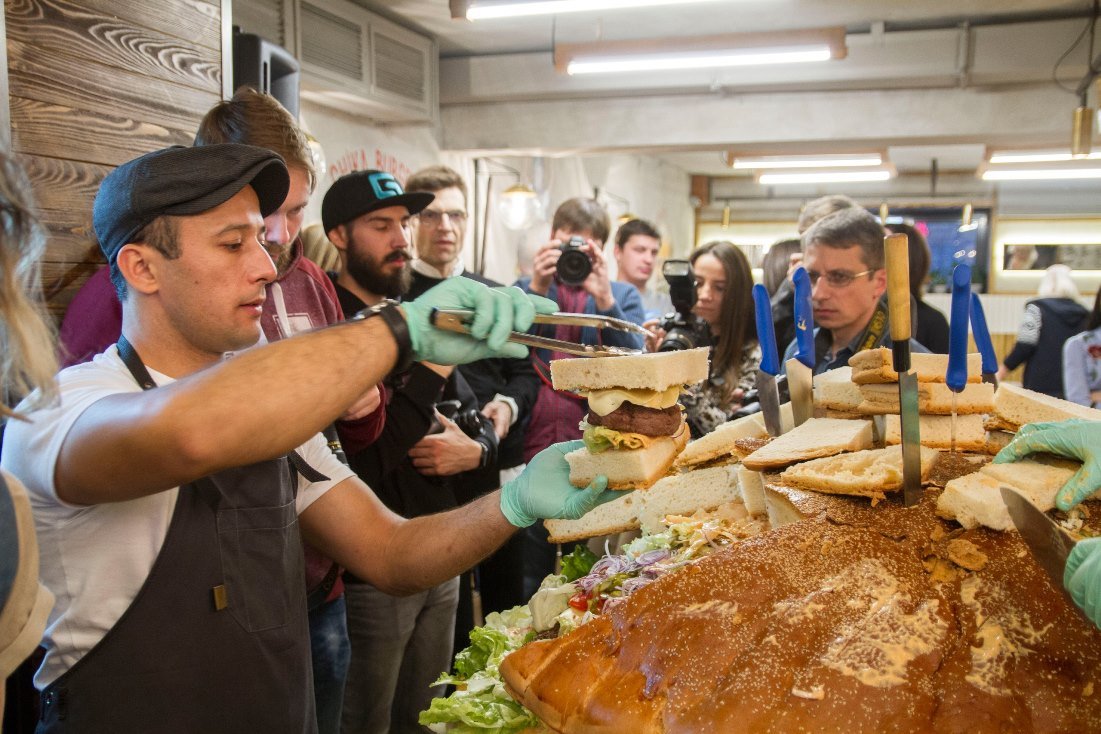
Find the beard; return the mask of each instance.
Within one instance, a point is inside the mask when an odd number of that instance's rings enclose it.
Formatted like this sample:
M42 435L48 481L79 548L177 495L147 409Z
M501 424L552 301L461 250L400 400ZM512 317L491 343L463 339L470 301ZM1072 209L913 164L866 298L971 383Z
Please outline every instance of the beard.
M399 298L409 291L411 283L412 273L409 265L410 259L407 253L401 251L391 253L381 263L361 254L356 248L352 247L347 249L347 272L359 286L368 292L388 298ZM400 261L403 267L388 275L383 272L381 265Z

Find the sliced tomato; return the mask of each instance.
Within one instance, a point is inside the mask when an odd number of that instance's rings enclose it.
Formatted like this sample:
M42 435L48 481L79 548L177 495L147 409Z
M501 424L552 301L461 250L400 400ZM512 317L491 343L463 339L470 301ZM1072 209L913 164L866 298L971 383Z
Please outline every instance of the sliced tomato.
M585 592L579 591L572 595L568 601L569 606L581 612L587 611L589 607L589 597Z

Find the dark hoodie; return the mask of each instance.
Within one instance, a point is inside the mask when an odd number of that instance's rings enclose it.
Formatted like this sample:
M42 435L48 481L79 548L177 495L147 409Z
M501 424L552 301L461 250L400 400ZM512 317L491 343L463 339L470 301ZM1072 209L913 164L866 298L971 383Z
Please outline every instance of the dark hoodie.
M1040 298L1028 301L1016 343L1004 362L1005 368L1012 370L1025 363L1022 383L1025 388L1063 399L1064 395L1062 368L1063 345L1065 341L1083 330L1088 314L1087 309L1071 298Z

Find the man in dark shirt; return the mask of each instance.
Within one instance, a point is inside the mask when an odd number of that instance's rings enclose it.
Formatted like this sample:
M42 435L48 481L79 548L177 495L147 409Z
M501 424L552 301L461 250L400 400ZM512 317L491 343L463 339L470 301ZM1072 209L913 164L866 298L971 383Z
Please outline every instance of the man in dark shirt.
M853 207L840 210L819 220L803 234L803 262L812 283L813 318L817 328L815 334L816 359L815 374L846 365L851 356L861 350L890 345L887 305L885 297L887 283L884 248L884 230L876 218L862 208ZM793 340L784 354L784 363L794 355L797 346ZM911 338L911 351L929 351Z
M463 476L460 490L480 494L494 489L523 469L524 434L539 387L539 379L529 359L504 359L480 360L457 370L473 390L480 410L491 422L500 441L496 463L486 471L469 472ZM495 287L501 284L465 269L461 257L467 222L467 185L459 173L445 166L433 166L414 173L406 183L406 191L432 193L436 198L413 219L412 234L417 256L412 263L412 284L407 297L414 298L446 278L461 276ZM524 603L519 535L478 566L482 607L485 612L504 610ZM455 633L465 648L466 631L463 627L468 621L461 616Z
M417 717L435 695L442 695L442 686L435 689L429 685L450 664L459 587L458 576L408 598L391 596L354 577L346 579L346 600L352 655L345 690L342 729L347 732L420 732ZM470 438L451 421L437 414L434 406L444 397L453 368L418 362L388 384L387 423L378 441L357 451L346 445L350 465L390 509L406 518L434 513L459 505L448 477L481 465L484 457L497 446L486 446ZM340 253L341 269L334 279L341 307L348 315L407 292L409 281L408 218L432 201L432 194L402 194L400 199L377 197L372 189L379 172L363 171L342 176L326 193L321 216L328 236ZM348 221L341 213L355 213Z

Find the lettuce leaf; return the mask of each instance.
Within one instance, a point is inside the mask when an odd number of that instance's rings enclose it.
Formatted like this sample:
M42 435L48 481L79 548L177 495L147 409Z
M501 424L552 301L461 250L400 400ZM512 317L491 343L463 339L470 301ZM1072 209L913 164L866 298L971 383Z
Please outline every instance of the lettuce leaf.
M454 663L454 669L457 676L461 678L469 678L479 671L485 670L490 661L498 661L509 648L509 639L505 633L486 627L476 627L470 633L471 645L457 654Z
M584 545L576 545L572 553L562 557L561 573L568 583L588 574L598 559L598 557Z
M447 724L446 731L455 734L513 734L526 728L539 726L540 722L532 713L508 697L501 698L491 688L477 693L457 692L446 698L435 698L428 709L419 714L419 724Z

